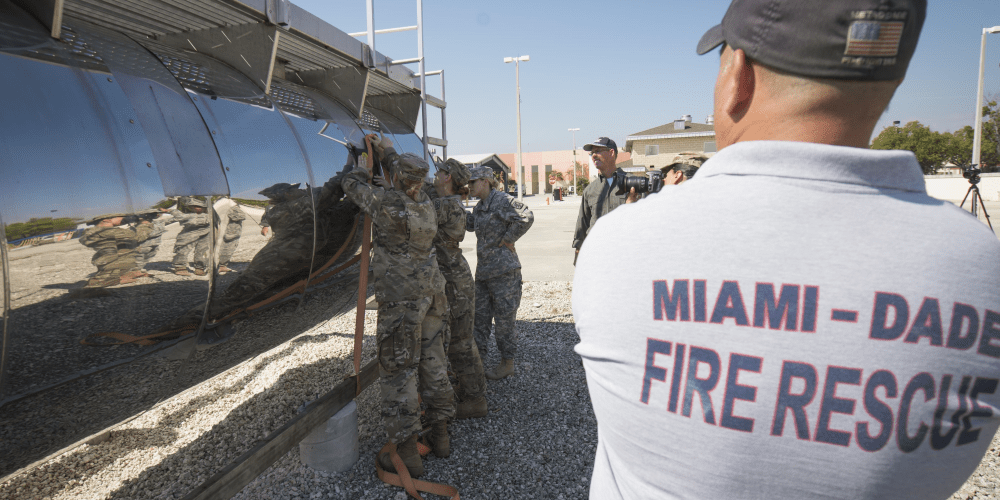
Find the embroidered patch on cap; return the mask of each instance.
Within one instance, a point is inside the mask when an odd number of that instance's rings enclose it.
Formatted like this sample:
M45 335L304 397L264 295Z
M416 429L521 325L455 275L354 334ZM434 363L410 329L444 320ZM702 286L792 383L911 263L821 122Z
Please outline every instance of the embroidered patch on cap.
M906 17L906 12L866 11L852 12L853 21L849 28L848 37L844 55L860 57L891 57L897 55Z

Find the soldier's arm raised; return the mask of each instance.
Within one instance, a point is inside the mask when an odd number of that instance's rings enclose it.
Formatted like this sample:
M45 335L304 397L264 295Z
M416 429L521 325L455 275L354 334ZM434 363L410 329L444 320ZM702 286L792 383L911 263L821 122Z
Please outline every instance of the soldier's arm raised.
M374 214L380 207L380 200L381 196L384 192L383 188L375 187L368 183L371 178L371 169L363 161L360 166L343 176L342 187L346 196L363 211L370 215Z

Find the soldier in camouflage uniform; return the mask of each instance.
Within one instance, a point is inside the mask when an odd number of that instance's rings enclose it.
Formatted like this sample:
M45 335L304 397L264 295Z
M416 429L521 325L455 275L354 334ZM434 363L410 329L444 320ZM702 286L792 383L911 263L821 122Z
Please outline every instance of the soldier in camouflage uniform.
M449 317L450 337L447 348L449 361L459 383L456 391L459 401L456 412L456 418L460 419L486 416L488 410L485 395L486 385L482 360L473 334L475 285L471 270L459 246L465 236L466 212L461 199L469 193L467 185L470 175L467 167L457 160L449 159L437 169L433 184L425 185L425 191L431 198L435 206L438 228L434 242L439 268L446 281L445 289L450 311Z
M222 274L232 271L228 266L233 254L238 247L240 238L242 234L242 229L243 222L247 217L245 212L241 209L239 205L235 204L229 210L227 215L228 221L223 237L223 242L220 249L219 266L219 273Z
M513 244L528 231L533 222L533 215L527 206L502 191L494 189L495 179L492 168L481 166L471 169L470 193L480 199L471 214L467 214L466 230L475 231L477 238L477 266L475 284L475 337L482 359L485 359L491 325L496 320L495 335L502 360L498 367L486 373L486 377L492 380L500 379L515 373L513 360L516 350L516 338L515 319L520 302L522 289L521 266Z
M110 214L96 217L89 222L95 226L86 230L80 240L83 245L94 248L96 252L91 263L97 267L97 272L88 282L86 287L91 288L113 286L133 282L137 277L149 276L139 270L136 259L136 250L140 242L148 237L149 229L142 228L138 231L122 224L126 214Z
M162 241L162 234L166 232L165 223L158 217L162 214L160 210L154 209L140 215L141 219L137 231L148 231L148 235L146 239L140 243L137 249L136 261L138 269L144 269L145 267L156 254Z
M344 176L342 185L347 197L373 219L374 256L371 263L378 310L377 333L382 418L390 441L397 444L398 452L412 477L425 472L416 448L417 434L421 429L419 393L427 407L425 415L432 428L431 439L435 456L447 456L450 452L446 423L455 415L454 392L447 375L446 358L443 345L447 310L444 279L438 267L433 243L437 230L435 206L421 188L429 167L421 158L411 154L396 155L388 138L368 137L375 142L383 164L392 166L392 189L369 185L372 174L365 154L358 167ZM377 458L383 468L396 471L386 453Z
M212 216L207 213L208 204L203 200L192 197L181 198L181 202L194 213L186 213L176 208L170 211L171 216L182 225L182 229L175 239L173 265L175 274L183 276L190 276L191 274L187 269L188 258L193 248L194 252L193 262L194 274L202 276L207 273L208 260L211 243L210 239Z

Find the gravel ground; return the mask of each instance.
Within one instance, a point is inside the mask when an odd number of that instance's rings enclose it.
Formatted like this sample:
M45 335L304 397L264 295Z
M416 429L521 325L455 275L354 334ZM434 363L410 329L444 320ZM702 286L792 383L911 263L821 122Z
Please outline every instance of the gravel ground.
M156 406L114 430L105 442L82 446L31 471L0 483L0 499L171 499L181 497L292 417L300 406L328 390L352 370L350 356L354 316L349 297L340 297L338 306L315 300L299 310L279 310L257 322L245 322L231 344L275 328L284 328L338 307L340 312L286 341ZM518 375L488 384L489 416L452 424L452 455L447 459L427 458L425 479L457 486L463 499L523 498L566 499L586 498L596 445L596 427L581 363L571 348L577 341L570 308L571 284L567 282L526 282L518 322L519 334ZM359 395L360 461L346 473L325 474L302 464L296 447L238 493L237 499L406 499L403 490L380 483L374 472L374 455L385 442L378 411L378 390L375 384ZM1000 499L998 472L1000 443L995 442L982 465L952 500ZM366 312L365 360L373 354L374 311ZM489 368L498 362L495 345L490 345Z

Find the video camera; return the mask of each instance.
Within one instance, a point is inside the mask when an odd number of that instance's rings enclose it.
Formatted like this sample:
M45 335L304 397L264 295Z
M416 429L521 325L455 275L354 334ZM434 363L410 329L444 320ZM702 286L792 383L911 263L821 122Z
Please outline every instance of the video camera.
M616 171L613 177L612 188L617 187L616 195L621 195L627 193L633 188L638 195L646 193L657 193L663 186L663 174L659 171L648 171L646 176L630 176L621 171Z
M967 167L963 167L963 177L969 180L970 183L974 185L979 183L980 179L981 181L980 175L982 171L979 165L971 165Z

